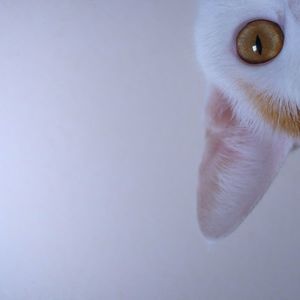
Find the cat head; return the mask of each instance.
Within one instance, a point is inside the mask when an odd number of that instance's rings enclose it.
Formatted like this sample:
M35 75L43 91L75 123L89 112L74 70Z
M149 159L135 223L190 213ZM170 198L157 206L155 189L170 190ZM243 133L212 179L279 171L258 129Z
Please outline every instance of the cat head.
M230 1L226 0L201 0L199 7L199 14L196 29L196 43L198 60L208 80L220 89L232 102L240 113L242 120L251 122L255 125L261 125L260 117L272 126L278 125L279 129L293 135L300 135L296 128L285 128L278 123L278 115L281 108L281 115L285 109L290 111L300 118L299 108L300 102L300 1L264 0L251 0L247 1L241 0ZM262 51L266 53L273 47L278 53L271 59L267 61L261 60L261 63L251 63L240 57L238 42L242 48L244 43L249 53L255 47L260 46ZM281 32L282 40L273 41L276 36L276 30ZM263 30L267 31L267 36L261 38L264 34ZM248 28L252 23L252 33ZM243 31L247 33L239 39ZM258 37L258 46L256 42Z
M196 44L198 60L210 87L207 98L206 113L207 128L206 137L206 144L200 169L199 196L199 220L203 233L210 238L217 238L230 234L252 210L268 189L286 158L300 136L300 1L276 0L201 0L199 7L199 13L196 28Z

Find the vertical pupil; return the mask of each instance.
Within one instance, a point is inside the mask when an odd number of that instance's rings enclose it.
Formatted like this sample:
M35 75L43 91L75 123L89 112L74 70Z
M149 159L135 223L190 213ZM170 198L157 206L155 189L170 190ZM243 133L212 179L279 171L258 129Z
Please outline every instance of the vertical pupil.
M261 40L258 34L256 37L255 45L253 47L253 51L259 53L259 55L262 55L263 48Z

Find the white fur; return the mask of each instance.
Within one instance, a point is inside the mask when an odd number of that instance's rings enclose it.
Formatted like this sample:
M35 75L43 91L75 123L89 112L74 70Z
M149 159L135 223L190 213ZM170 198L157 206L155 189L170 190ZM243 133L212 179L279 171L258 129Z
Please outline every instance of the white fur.
M250 212L266 191L292 148L300 145L300 140L278 131L274 131L268 123L263 120L251 104L249 97L239 85L240 79L258 91L265 92L280 104L285 101L289 101L300 108L300 0L201 0L199 4L199 13L195 31L197 55L198 60L209 84L208 89L212 95L216 89L223 94L222 98L227 99L224 103L232 108L232 118L236 118L236 122L227 128L223 125L218 127L208 116L207 123L208 130L213 133L207 140L207 147L204 153L200 175L199 198L199 212L200 224L204 234L210 238L214 238L226 235L233 231ZM268 63L260 65L251 65L244 62L237 55L235 43L237 34L246 23L257 19L264 19L271 20L279 24L284 32L285 40L283 50L275 59ZM221 144L220 149L212 155L211 146L217 142ZM227 153L227 148L234 152L238 153L239 160ZM220 165L226 161L232 162L228 167L221 169ZM213 96L208 96L207 101L209 106ZM246 130L245 134L240 134L239 129Z

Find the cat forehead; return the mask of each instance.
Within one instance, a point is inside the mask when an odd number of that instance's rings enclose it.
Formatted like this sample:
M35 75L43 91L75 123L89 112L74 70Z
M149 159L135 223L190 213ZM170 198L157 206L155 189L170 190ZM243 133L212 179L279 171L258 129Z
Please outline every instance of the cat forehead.
M283 15L287 9L295 11L300 9L300 0L237 0L204 0L200 1L200 6L204 5L208 9L207 13L226 14L230 16L234 14L238 14L249 15L255 17L255 15L267 16Z
M212 6L215 10L216 13L236 13L238 12L251 14L252 13L270 15L275 14L279 15L283 15L287 10L291 12L297 19L300 19L300 0L230 0L213 0L215 1L207 0L199 2L205 5Z
M287 4L288 5L295 5L300 2L298 1L300 0L212 0L207 0L203 1L203 0L199 2L206 3L207 3L218 6L223 9L230 8L228 9L243 7L245 8L250 7L255 7L259 8L260 7L264 7L264 8L268 6L271 9L275 7L283 7Z
M297 20L299 20L300 18L300 1L298 0L289 0L288 3L289 8L290 10Z

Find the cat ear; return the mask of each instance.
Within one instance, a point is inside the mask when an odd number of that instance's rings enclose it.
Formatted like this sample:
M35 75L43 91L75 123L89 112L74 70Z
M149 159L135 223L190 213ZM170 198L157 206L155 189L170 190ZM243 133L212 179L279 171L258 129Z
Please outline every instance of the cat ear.
M206 143L200 168L198 213L200 226L205 236L210 239L216 239L230 234L246 217L266 192L292 148L292 142L286 137L276 135L260 137L259 133L255 133L241 124L235 116L231 107L226 97L216 90L211 93L206 110L207 122Z

